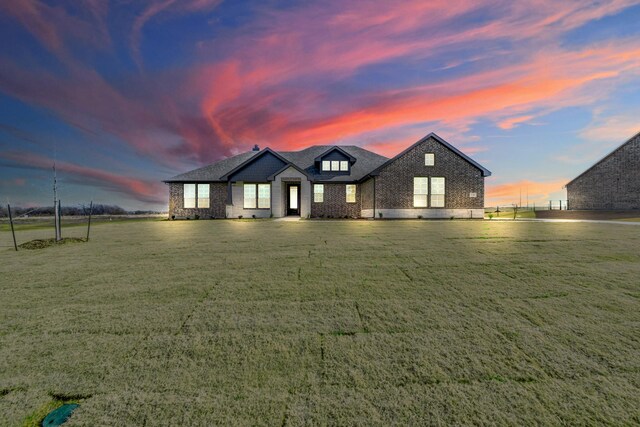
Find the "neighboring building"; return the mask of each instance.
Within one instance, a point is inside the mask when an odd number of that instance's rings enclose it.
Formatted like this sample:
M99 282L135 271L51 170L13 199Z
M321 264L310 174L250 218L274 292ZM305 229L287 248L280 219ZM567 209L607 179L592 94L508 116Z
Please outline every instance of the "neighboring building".
M566 185L568 202L568 208L572 210L627 210L640 209L640 132L623 144Z
M176 176L165 181L170 186L169 217L182 218L236 218L240 216L261 218L290 216L340 218L376 217L393 218L484 218L484 178L491 175L489 171L432 132L392 159L387 158L356 146L313 146L296 152L277 152L268 148L261 151L256 146L253 151L234 156L205 167Z

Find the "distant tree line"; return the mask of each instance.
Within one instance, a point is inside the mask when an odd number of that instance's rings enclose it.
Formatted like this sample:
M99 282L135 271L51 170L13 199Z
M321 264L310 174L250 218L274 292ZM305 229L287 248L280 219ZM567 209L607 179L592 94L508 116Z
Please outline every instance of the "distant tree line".
M137 215L156 214L161 212L146 210L127 211L119 206L113 205L94 204L92 210L92 215ZM27 208L19 207L12 207L12 216L17 217L22 215L35 216L53 216L54 210L53 206L47 206L43 207L31 207ZM62 205L61 212L63 216L79 216L88 215L90 208L88 204L80 206L66 206ZM8 212L6 206L0 206L0 217L8 217Z

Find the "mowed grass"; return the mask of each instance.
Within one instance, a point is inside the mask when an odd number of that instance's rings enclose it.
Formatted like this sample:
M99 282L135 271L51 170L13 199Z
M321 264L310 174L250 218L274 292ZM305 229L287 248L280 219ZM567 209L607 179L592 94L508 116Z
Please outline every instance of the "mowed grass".
M66 425L449 425L472 424L512 425L639 424L640 418L640 227L634 225L476 221L223 221L155 221L96 225L90 242L17 252L3 247L0 256L0 425L18 425L39 418L54 402L79 401L81 405ZM49 230L21 230L20 241L48 237ZM10 244L10 233L0 233L0 244Z

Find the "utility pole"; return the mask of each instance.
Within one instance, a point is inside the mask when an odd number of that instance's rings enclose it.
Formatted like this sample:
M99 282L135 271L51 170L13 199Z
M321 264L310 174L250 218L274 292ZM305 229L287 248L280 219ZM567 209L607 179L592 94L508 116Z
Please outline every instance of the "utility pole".
M522 206L522 190L520 186L519 206Z
M53 180L54 206L54 213L55 235L55 240L58 241L62 240L61 236L60 223L60 208L59 203L57 197L57 178L55 161L54 159L53 170L54 177Z

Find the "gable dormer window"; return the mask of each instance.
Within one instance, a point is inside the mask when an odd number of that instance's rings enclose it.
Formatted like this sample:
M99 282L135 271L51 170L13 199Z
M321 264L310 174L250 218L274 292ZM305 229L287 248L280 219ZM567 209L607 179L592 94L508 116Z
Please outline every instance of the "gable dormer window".
M332 171L337 172L335 171L349 172L349 161L331 160L322 160L322 171Z
M329 172L343 174L349 174L352 166L356 161L356 158L340 147L334 146L318 156L314 159L317 170L324 172Z

